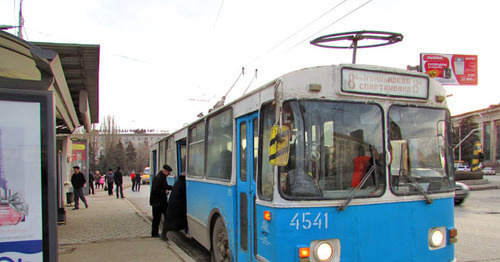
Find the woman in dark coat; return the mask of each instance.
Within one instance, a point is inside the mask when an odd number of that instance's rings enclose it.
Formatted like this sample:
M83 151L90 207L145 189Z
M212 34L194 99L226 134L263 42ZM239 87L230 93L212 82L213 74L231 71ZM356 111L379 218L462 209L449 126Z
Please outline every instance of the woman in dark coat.
M186 186L185 175L181 174L178 178L177 182L173 186L170 196L163 227L162 234L161 236L163 240L167 240L166 235L167 231L177 231L187 228L187 219L186 212L187 214L186 201Z

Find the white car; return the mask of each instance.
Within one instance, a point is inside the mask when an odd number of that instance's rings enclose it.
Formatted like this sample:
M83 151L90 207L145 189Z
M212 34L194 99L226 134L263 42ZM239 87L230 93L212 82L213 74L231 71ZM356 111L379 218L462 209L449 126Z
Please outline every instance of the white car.
M484 175L495 175L496 171L493 167L484 167L482 171Z
M456 170L459 171L469 171L470 173L471 169L468 165L460 165L458 166L457 166Z

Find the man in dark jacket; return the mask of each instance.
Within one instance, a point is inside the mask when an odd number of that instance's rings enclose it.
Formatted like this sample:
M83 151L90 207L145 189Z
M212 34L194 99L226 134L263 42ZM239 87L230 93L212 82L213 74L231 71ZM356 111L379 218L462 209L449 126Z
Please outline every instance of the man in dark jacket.
M105 190L108 190L108 195L111 196L112 196L113 187L114 179L114 174L112 169L109 169L107 174L106 174L105 178L107 185L105 188Z
M94 174L93 172L89 172L89 194L95 194L94 185L94 181L95 179Z
M169 176L172 169L169 165L164 165L162 170L155 176L151 185L150 204L152 207L153 218L151 236L153 237L157 237L161 236L158 234L162 213L164 217L168 206L168 200L167 196L172 188L167 182L167 176Z
M88 208L88 205L85 197L84 194L83 188L86 182L86 180L84 174L80 172L80 167L78 166L73 166L74 172L71 178L71 181L74 191L75 206L73 210L79 209L79 199L81 199L84 203L86 208Z
M166 241L168 240L167 235L167 231L177 231L187 228L187 219L186 212L187 214L186 197L186 186L185 175L183 172L178 178L173 187L171 192L162 230L161 238Z
M114 182L116 185L116 196L117 200L119 197L119 193L121 196L121 198L124 198L123 191L123 175L119 166L114 174Z
M138 172L140 173L137 173L134 179L135 181L135 191L139 192L140 190L141 184L141 180L142 172Z

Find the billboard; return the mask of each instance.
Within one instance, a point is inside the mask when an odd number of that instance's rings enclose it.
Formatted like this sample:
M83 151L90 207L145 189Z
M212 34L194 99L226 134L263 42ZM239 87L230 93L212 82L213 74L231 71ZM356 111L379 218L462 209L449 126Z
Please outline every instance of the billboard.
M478 81L478 59L477 55L444 54L439 54L421 53L420 57L422 72L426 73L432 78L443 84L454 85L477 85Z
M57 222L55 162L55 148L54 97L52 92L5 89L0 88L0 261L57 261Z
M0 230L1 256L30 261L43 261L42 199L42 183L41 164L42 160L41 143L41 107L39 103L32 102L4 101L0 100L0 157Z

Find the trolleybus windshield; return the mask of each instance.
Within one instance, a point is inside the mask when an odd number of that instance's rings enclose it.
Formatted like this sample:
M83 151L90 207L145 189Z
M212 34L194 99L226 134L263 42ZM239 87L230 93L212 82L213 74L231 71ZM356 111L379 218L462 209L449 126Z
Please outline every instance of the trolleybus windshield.
M422 108L396 105L389 108L389 139L391 154L390 173L391 187L394 193L399 195L422 194L444 192L453 190L453 177L450 171L451 167L446 165L446 163L452 163L451 156L449 149L447 129L449 128L447 117L447 111L443 109Z
M283 104L283 124L291 129L289 160L287 165L279 168L280 193L283 197L289 199L333 199L348 198L350 189L359 187L355 197L371 197L383 195L386 182L385 179L383 145L383 124L382 109L375 104L323 101L288 101ZM374 164L375 170L364 185L359 186L361 180Z

